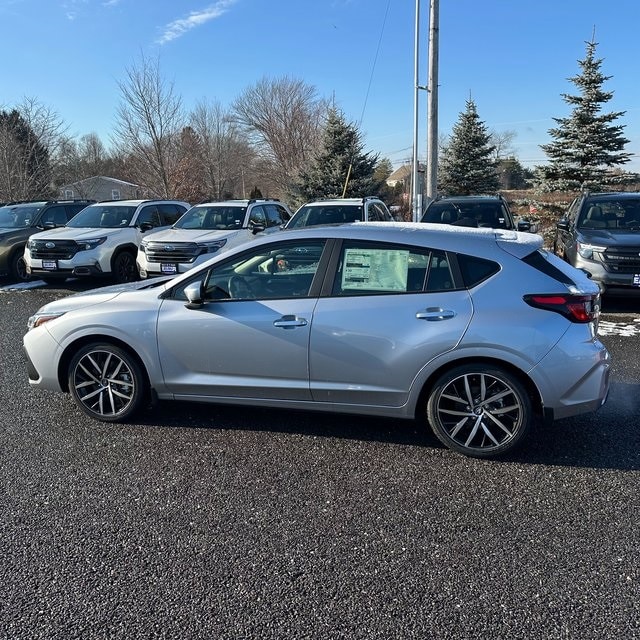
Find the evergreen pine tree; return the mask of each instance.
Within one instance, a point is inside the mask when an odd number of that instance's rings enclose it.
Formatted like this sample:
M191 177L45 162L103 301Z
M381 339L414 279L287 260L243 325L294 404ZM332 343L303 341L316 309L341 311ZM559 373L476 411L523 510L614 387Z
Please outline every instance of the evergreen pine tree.
M495 164L491 157L495 148L490 142L490 135L484 123L480 120L474 100L469 99L466 103L466 110L460 113L459 119L453 127L452 134L448 144L443 148L439 166L439 190L443 193L451 195L468 195L494 193L499 189L499 180Z
M384 182L374 176L379 156L364 152L360 133L355 125L347 122L342 114L335 109L330 109L320 148L308 168L300 172L299 179L293 183L292 195L295 200L303 202L323 198L335 198L346 197L361 197L378 194Z
M603 59L595 59L596 41L586 42L586 57L578 62L581 68L581 73L569 79L579 90L579 95L562 94L563 100L574 108L568 118L553 118L559 127L550 129L549 133L554 139L550 144L540 145L550 160L550 164L537 169L537 177L541 188L546 191L565 190L577 190L582 188L599 189L605 186L624 182L629 175L611 169L630 160L631 155L623 150L628 141L622 134L624 126L612 124L626 112L601 113L602 105L612 98L613 92L604 91L601 86L612 76L604 76L600 69Z

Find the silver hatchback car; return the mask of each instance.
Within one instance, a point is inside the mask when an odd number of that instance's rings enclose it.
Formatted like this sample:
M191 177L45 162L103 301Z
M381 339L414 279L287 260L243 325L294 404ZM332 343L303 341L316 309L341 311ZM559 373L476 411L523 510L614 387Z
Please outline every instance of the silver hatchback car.
M238 404L365 414L423 421L447 447L470 456L488 458L510 451L521 442L537 418L552 420L594 411L603 404L608 394L610 357L595 333L599 314L599 288L583 274L543 249L540 236L515 231L401 223L359 223L288 231L241 245L176 278L108 287L74 295L45 305L32 316L24 340L31 386L71 394L78 406L92 418L110 422L124 421L156 399Z

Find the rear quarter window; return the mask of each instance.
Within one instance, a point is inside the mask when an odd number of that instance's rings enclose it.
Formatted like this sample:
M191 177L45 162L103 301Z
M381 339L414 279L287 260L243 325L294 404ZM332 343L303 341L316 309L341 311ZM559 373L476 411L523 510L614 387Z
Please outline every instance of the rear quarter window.
M458 254L458 263L465 287L470 288L475 286L486 280L499 271L500 271L500 265L493 261L486 259L462 254Z
M522 261L541 272L568 286L575 286L576 284L569 276L552 264L546 259L546 252L539 250L537 250L532 253L524 257Z

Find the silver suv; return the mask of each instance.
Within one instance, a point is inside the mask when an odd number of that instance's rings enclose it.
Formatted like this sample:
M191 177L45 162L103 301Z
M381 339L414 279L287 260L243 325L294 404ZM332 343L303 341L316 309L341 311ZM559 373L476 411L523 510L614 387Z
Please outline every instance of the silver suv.
M394 218L383 201L375 197L365 197L363 198L350 198L319 200L310 202L300 207L286 226L287 229L329 224L346 223L361 221L377 221L392 222Z
M163 275L173 275L184 272L203 262L224 247L228 249L251 239L259 232L270 233L280 231L291 217L291 212L285 204L276 199L251 199L207 203L194 206L169 229L150 234L142 240L137 255L137 266L141 278Z
M640 295L640 193L627 192L594 194L583 193L572 202L566 215L557 222L554 251L572 265L585 271L600 287L603 293L614 295Z
M152 229L173 224L191 206L186 202L171 200L122 200L97 203L86 208L68 222L65 226L35 234L30 237L25 250L24 257L27 272L49 283L61 282L70 277L92 277L107 276L118 282L129 282L138 278L135 261L138 246L144 235Z

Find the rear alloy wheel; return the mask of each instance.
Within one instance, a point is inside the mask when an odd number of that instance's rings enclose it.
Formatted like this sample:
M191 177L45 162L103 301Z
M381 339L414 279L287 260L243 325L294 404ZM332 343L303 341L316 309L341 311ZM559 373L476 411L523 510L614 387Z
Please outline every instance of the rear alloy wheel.
M446 446L467 456L482 458L495 457L513 449L523 440L529 430L533 415L531 401L524 387L514 375L498 367L477 364L458 367L444 374L435 384L427 404L428 419L436 436Z
M73 358L69 368L68 377L69 389L74 400L83 411L91 417L105 422L118 422L126 420L139 409L146 395L147 389L146 380L137 361L125 350L109 343L95 343L83 346Z
M113 261L112 268L113 277L117 283L124 283L136 281L139 276L137 269L135 258L132 253L123 250L121 253L117 254Z

